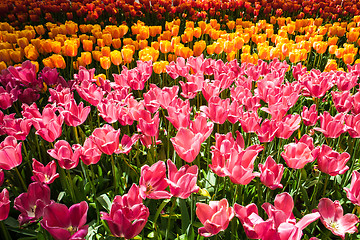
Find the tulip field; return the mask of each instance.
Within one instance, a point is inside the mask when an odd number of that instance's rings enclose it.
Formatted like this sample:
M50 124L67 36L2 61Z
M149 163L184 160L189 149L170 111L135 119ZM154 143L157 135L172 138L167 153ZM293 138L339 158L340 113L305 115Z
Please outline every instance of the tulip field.
M0 4L0 240L58 240L155 239L201 240L256 239L273 240L360 239L358 232L360 211L360 0L212 0L208 1L196 0L101 0L2 0Z

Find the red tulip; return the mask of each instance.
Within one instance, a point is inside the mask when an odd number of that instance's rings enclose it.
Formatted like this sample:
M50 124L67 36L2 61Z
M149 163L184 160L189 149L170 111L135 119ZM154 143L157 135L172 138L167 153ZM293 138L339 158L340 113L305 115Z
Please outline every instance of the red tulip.
M198 168L196 165L190 166L186 165L177 170L176 166L171 160L167 160L168 172L168 179L166 179L167 183L169 184L170 192L174 197L178 197L184 199L188 198L191 194L199 191L199 187L196 185L198 173Z
M7 219L10 210L10 206L9 193L8 191L5 187L0 194L0 221Z
M32 167L33 169L33 176L30 178L34 181L41 182L39 183L51 184L55 179L59 177L59 175L60 174L56 173L56 165L55 161L53 161L49 162L44 168L44 165L36 160L37 159L33 159Z
M203 139L203 135L200 133L196 133L196 134L189 129L185 128L180 128L175 137L171 138L170 140L172 143L176 152L179 156L180 158L189 163L195 160L200 151L201 145Z
M21 164L22 160L22 156L21 151L22 142L18 143L17 142L16 138L12 136L7 136L4 141L0 143L0 168L6 170L10 170L17 166Z
M323 172L330 175L331 176L335 176L339 174L344 174L349 168L346 164L350 158L350 154L346 152L341 153L341 154L335 151L330 147L324 144L320 147L317 148L318 154L317 160L318 164L318 169Z
M360 206L360 173L357 171L353 171L351 177L352 175L351 181L350 188L344 188L347 197L352 203L357 205Z
M128 193L122 196L117 196L115 197L111 207L110 213L101 212L102 216L101 219L107 221L110 230L113 235L117 237L128 239L132 239L141 232L145 225L149 216L149 209L142 203L142 199L140 196L139 188L137 185L133 184Z
M43 214L43 218L41 221L41 226L51 234L55 239L60 240L84 239L88 232L88 225L85 225L87 218L88 204L84 201L67 208L65 204L54 203L47 205L44 209Z
M69 143L64 140L60 140L55 143L54 148L55 149L50 149L47 151L50 156L58 160L59 166L62 168L66 169L70 169L74 168L78 165L80 154L80 145L76 144L71 147Z
M91 139L99 149L102 152L108 155L110 155L114 153L114 152L117 153L119 146L120 129L116 130L111 126L107 124L106 123L103 127L95 129L90 137Z
M343 215L343 209L341 206L339 200L333 201L327 198L322 198L319 202L318 208L317 210L320 214L321 218L320 219L324 226L331 231L334 235L339 236L343 239L345 239L345 234L347 233L351 234L357 232L357 228L355 225L360 221L355 214L349 214Z
M119 147L119 151L117 152L121 153L128 154L132 148L133 145L137 142L140 137L138 134L135 134L131 137L127 136L129 135L124 134L122 138Z
M5 115L3 119L3 124L2 128L5 132L7 134L10 136L14 136L17 140L25 140L29 133L32 125L32 121L31 119L21 118L15 118L15 114L11 114L9 115Z
M273 190L277 188L281 188L284 186L280 183L283 174L284 168L285 167L281 164L276 164L275 160L270 156L266 159L266 160L264 164L259 164L260 175L260 179L263 184Z
M143 199L147 198L156 199L166 199L171 198L171 194L165 190L169 184L166 181L166 167L164 161L159 161L150 167L148 165L144 165L141 169L141 174L139 182L140 188L140 195Z
M234 215L233 208L229 207L227 199L223 199L219 201L209 201L209 205L202 203L196 203L196 214L199 219L204 226L199 228L198 232L201 236L208 237L215 235L221 231L225 231Z
M46 184L35 182L30 184L26 193L23 193L16 197L14 201L14 208L21 212L18 219L20 225L30 222L34 222L43 216L43 211L46 205L51 204L50 197L50 188Z
M2 87L0 87L0 108L5 110L6 109L12 106L13 102L13 100L11 98L11 94L8 92Z

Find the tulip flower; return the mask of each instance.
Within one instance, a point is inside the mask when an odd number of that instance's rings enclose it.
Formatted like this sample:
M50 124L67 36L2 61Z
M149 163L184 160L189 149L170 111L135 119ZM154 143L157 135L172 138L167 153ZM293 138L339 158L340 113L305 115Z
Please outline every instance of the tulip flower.
M110 213L101 212L102 216L101 219L105 220L108 224L110 230L113 235L117 237L128 239L132 239L141 232L145 225L149 216L149 210L142 202L142 198L140 197L139 188L137 185L133 184L128 193L122 196L115 196L114 200L111 207Z
M164 161L159 161L150 167L148 165L144 165L141 169L141 174L139 182L140 188L140 195L143 199L147 198L156 199L167 199L171 198L171 194L165 190L169 184L166 181L166 167Z
M21 164L22 160L22 155L21 150L22 142L18 143L17 142L16 138L12 136L7 136L4 140L4 141L0 143L0 168L6 170L10 170L17 166Z
M91 139L99 149L102 153L104 153L108 155L112 154L118 150L119 146L120 129L116 130L111 126L107 124L106 123L103 127L95 129L90 137Z
M184 199L188 198L191 194L199 191L199 187L196 185L198 173L198 168L196 165L190 166L186 165L177 170L176 166L171 160L167 160L168 172L168 179L166 179L167 183L169 184L170 192L173 196L174 197L178 197Z
M349 214L343 215L343 209L339 201L337 200L333 202L333 201L327 198L322 198L319 202L318 209L315 211L318 211L321 217L320 218L321 221L327 229L329 229L334 235L339 236L343 239L345 239L345 234L347 233L351 234L357 232L357 227L355 226L359 221L358 217L354 214Z
M50 204L52 202L50 199L50 188L46 184L35 182L30 184L26 193L23 193L16 197L14 201L14 208L21 212L18 219L20 225L30 222L34 222L43 216L43 211L46 205Z
M209 98L209 100L208 107L204 106L200 106L200 110L206 114L206 116L210 118L210 120L214 122L214 123L223 124L226 120L228 116L229 109L230 99L225 99L223 100L216 96Z
M260 142L270 142L274 139L275 135L278 130L277 122L273 120L265 119L261 124L261 126L255 131L258 137ZM256 128L256 120L255 123L253 121L253 125L254 123Z
M33 176L30 178L34 181L47 184L51 184L55 179L59 177L59 175L60 174L56 173L56 165L55 161L53 161L49 162L45 167L42 163L39 162L35 159L33 159L32 167L33 169Z
M91 138L87 138L84 143L83 147L81 147L80 154L80 158L86 165L95 164L100 160L102 152L101 152L97 146L93 141Z
M132 148L133 145L137 142L140 137L138 134L135 134L131 137L127 136L129 135L124 134L122 138L119 147L119 151L117 152L121 153L128 154Z
M346 190L347 198L354 204L360 206L360 185L359 187L360 181L360 173L357 171L353 171L352 174L352 176L350 188L344 188L345 192Z
M284 146L284 152L281 153L281 155L284 159L287 164L290 168L299 169L303 168L307 163L312 162L315 160L314 155L313 157L312 152L309 147L309 146L304 143L300 142L296 143L291 143Z
M201 141L202 142L204 142L211 134L213 130L214 125L211 121L209 122L208 122L206 117L200 114L197 114L195 117L194 121L190 121L190 129L193 133L198 134L196 133L201 133L203 137Z
M0 87L0 108L4 110L12 106L13 102L11 98L11 94L8 92L2 87Z
M69 143L64 140L60 140L55 143L54 148L47 151L50 156L58 160L59 166L62 168L66 169L70 169L74 168L78 165L80 154L80 145L76 144L71 147Z
M0 193L0 221L7 219L10 210L10 206L9 193L8 191L5 187Z
M330 138L337 138L348 129L346 127L344 124L345 119L345 115L340 113L338 114L334 117L331 116L329 112L325 111L320 117L320 128L317 127L313 130L319 131L323 133L325 137Z
M15 118L15 114L10 114L12 115L5 115L3 118L3 124L2 128L5 133L10 136L14 136L17 140L25 140L29 133L32 125L32 121L31 119L21 118Z
M68 126L72 126L75 127L81 125L87 118L88 114L89 114L91 109L90 106L84 107L83 104L85 103L81 102L78 106L75 100L73 99L66 103L64 107L65 108L61 112L64 117L65 122Z
M233 208L229 207L227 199L223 199L219 201L210 201L208 205L200 202L196 203L196 214L199 219L204 226L199 228L198 232L201 236L208 237L215 235L221 231L225 231L234 215Z
M192 108L190 108L190 105L188 99L187 101L188 104L187 104L181 107L168 106L167 110L169 116L166 116L167 119L171 122L174 127L178 130L181 128L186 128L189 126L190 122L190 113Z
M4 174L4 170L0 169L0 185L1 187L3 183L5 178Z
M143 110L141 112L140 110L139 122L137 126L139 131L143 133L144 135L149 136L154 136L158 135L159 127L159 123L160 121L159 116L159 112L157 112L153 118L151 118L151 114L149 111Z
M336 110L340 113L346 113L350 111L353 105L353 96L351 96L350 91L337 92L333 91L331 93Z
M87 218L88 204L84 201L77 204L72 205L69 209L65 204L54 203L50 204L45 207L43 211L43 218L41 221L41 226L51 234L55 239L60 240L80 239L84 239L88 232L88 225L85 225Z
M246 234L248 238L255 239L259 239L261 234L262 233L257 233L255 226L260 223L263 223L264 221L258 214L258 210L257 205L253 203L246 206L245 207L235 203L233 209L234 207L234 212L236 217L239 218L239 219L243 226Z
M170 140L172 143L176 152L179 156L180 158L189 163L195 160L200 151L201 145L203 139L203 135L200 133L196 133L196 134L189 129L185 128L180 128L177 133L175 137L171 138Z
M316 109L316 105L314 103L309 109L305 106L304 105L303 110L301 114L302 119L305 126L314 126L319 118L318 115L318 113Z
M283 174L284 168L285 167L281 164L276 164L275 160L270 156L266 159L266 160L264 164L259 164L260 175L260 179L263 184L273 190L277 188L282 188L283 186L280 182Z
M160 103L158 102L156 94L157 90L155 87L151 87L149 91L148 92L143 94L145 105L146 109L152 113L152 114L156 112L160 106ZM154 86L153 83L152 85Z
M121 108L120 104L113 100L105 99L103 99L97 106L98 112L99 110L99 115L108 123L113 123L117 122L119 117L120 117L120 108Z
M318 155L317 159L318 165L318 169L323 172L330 175L331 176L335 176L339 174L344 174L349 168L346 164L350 158L350 154L346 152L341 153L341 154L335 151L330 147L325 144L318 148L317 147Z

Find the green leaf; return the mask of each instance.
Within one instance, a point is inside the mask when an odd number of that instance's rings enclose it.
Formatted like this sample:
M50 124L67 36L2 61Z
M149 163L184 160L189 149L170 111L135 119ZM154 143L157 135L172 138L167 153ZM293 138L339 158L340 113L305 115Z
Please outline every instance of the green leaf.
M65 195L66 194L65 191L63 191L59 193L57 200L57 202L61 202L62 199Z
M111 208L111 204L112 205L110 200L108 196L105 194L103 194L98 197L97 198L97 199L102 206L109 212Z
M185 199L178 199L178 200L180 207L181 214L182 218L181 225L182 223L182 231L185 232L187 228L190 224L190 219L187 206L186 201Z

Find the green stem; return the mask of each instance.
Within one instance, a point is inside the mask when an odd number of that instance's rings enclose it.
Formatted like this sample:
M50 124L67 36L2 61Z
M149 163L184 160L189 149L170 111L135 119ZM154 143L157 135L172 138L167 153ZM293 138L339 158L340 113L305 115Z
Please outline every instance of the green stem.
M114 180L115 187L115 191L118 192L118 183L117 179L116 168L113 155L112 153L111 158L112 172Z
M166 231L165 236L165 240L169 239L168 238L169 230L170 230L171 220L171 216L172 216L176 201L176 199L177 198L173 197L171 209L170 209L168 222Z
M27 192L27 187L25 183L23 178L18 170L18 168L17 167L13 168L15 169L15 171L18 176L24 191Z
M326 175L324 186L323 192L322 196L324 197L326 192L326 188L328 183L329 177L329 175Z
M2 229L3 235L2 235L4 238L4 240L11 240L11 237L6 227L5 226L4 222L2 221L0 221L1 231Z

